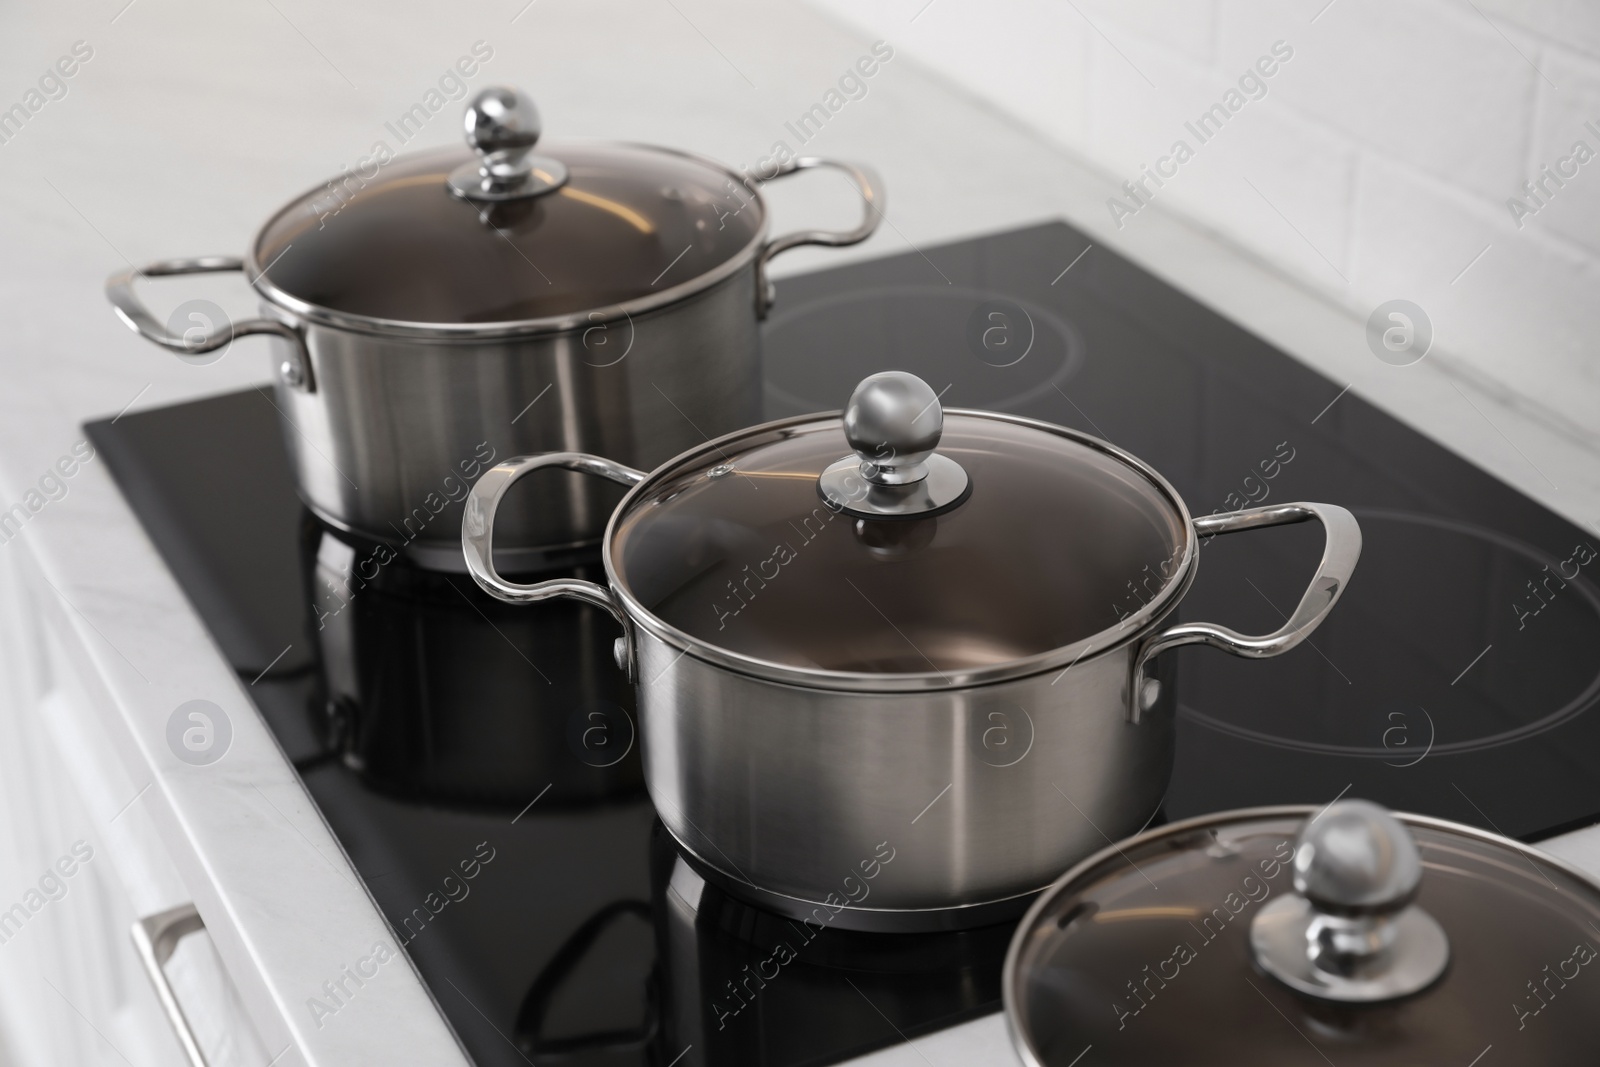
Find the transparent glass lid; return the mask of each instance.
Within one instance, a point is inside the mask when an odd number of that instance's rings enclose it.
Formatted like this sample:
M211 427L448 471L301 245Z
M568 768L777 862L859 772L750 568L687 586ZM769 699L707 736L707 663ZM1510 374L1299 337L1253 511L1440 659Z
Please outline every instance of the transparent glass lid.
M1421 912L1442 932L1445 956L1415 960L1416 942L1397 941L1388 957L1364 971L1351 964L1351 972L1380 980L1410 966L1416 989L1385 999L1357 1002L1301 992L1276 976L1254 941L1284 913L1322 914L1296 889L1296 860L1310 871L1310 894L1316 898L1317 866L1299 835L1315 809L1271 809L1194 820L1127 842L1043 897L1016 935L1006 973L1007 1012L1024 1061L1035 1067L1132 1064L1285 1065L1590 1064L1600 1046L1600 903L1595 886L1575 872L1468 827L1416 817L1400 817L1415 846L1419 876L1410 904L1397 895L1391 916ZM1396 849L1368 853L1391 876ZM1336 832L1309 850L1340 851ZM1324 927L1324 937L1353 921L1347 915Z
M406 323L465 326L605 313L671 293L732 263L757 239L763 228L763 204L732 173L707 161L661 148L605 143L537 144L537 112L519 137L506 132L518 123L525 128L533 105L509 90L488 90L475 100L468 119L496 100L487 94L510 94L463 148L361 160L351 171L284 208L258 235L253 257L266 274L263 285L305 305L347 315Z
M830 467L858 473L860 440L835 415L780 425L719 445L708 468L700 458L653 478L615 525L610 558L621 585L637 604L683 634L739 655L790 668L878 674L938 674L1006 663L1065 647L1133 619L1174 584L1189 541L1181 507L1157 476L1108 447L1054 427L987 414L951 412L931 438L938 448L898 453L936 469L919 481L880 490L859 478L857 499L831 500L824 496L824 474ZM952 489L936 460L954 467L966 480ZM874 514L869 508L907 506L910 514ZM924 418L942 418L935 399Z

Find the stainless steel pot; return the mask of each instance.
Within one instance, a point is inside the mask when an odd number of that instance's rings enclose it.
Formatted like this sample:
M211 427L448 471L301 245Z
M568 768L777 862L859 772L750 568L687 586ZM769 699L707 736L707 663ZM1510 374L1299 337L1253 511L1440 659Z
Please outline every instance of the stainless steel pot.
M732 892L798 918L867 930L972 926L1014 912L1075 860L1147 823L1159 805L1171 771L1174 709L1171 648L1197 642L1255 659L1288 652L1316 628L1342 593L1360 552L1360 528L1345 509L1323 504L1286 504L1194 519L1158 472L1105 442L1058 426L978 410L943 413L931 388L908 373L867 378L844 414L773 422L697 447L647 475L601 458L567 452L509 460L484 473L467 500L462 545L471 574L489 593L513 603L568 596L607 608L624 627L617 658L635 681L647 785L664 823L701 869ZM517 479L552 466L601 476L633 487L612 518L603 547L607 586L580 581L508 582L493 568L492 549L498 504ZM1254 637L1209 623L1169 624L1196 571L1201 537L1315 519L1326 527L1327 548L1303 598L1281 629Z
M466 113L467 148L392 157L386 151L285 206L258 232L246 256L169 260L111 276L106 291L120 318L139 334L193 362L207 362L239 335L271 334L276 364L275 398L301 496L319 517L342 530L405 547L417 563L461 569L456 533L470 481L500 457L527 452L589 450L648 468L700 442L755 422L761 409L759 322L772 302L766 267L777 254L802 245L850 245L869 237L881 216L882 186L863 168L814 158L792 159L770 175L746 176L698 156L647 146L580 142L538 147L540 120L531 100L513 89L480 92ZM524 568L544 564L552 551L596 541L621 494L593 480L555 473L520 491L502 514L501 566ZM767 210L756 184L819 166L838 168L855 184L865 204L861 225L844 232L810 230L767 239ZM229 324L159 320L133 291L138 278L242 270L261 298L262 318Z

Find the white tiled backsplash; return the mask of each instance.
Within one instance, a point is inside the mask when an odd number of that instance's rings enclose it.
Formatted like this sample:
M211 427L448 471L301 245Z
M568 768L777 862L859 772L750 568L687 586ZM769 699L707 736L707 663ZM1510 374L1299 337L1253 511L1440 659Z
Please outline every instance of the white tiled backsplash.
M1542 413L1551 425L1600 446L1600 124L1600 2L1588 0L973 0L812 0L828 11L950 78L1121 180L1144 182L1138 197L1179 213L1247 248L1365 317L1382 302L1402 297L1421 306L1434 323L1436 359ZM1140 226L1139 203L1124 196L1115 214L1127 229ZM1200 128L1200 117L1220 103L1219 117ZM1111 205L1082 205L1112 218Z

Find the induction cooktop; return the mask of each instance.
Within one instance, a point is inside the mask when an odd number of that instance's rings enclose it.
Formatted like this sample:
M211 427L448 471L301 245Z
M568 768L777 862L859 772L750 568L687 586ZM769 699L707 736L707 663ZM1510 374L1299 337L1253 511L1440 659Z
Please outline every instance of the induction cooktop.
M593 609L565 601L518 609L487 598L464 576L425 571L320 526L295 497L268 386L89 424L123 491L297 770L472 1057L481 1065L827 1065L996 1009L1010 923L957 933L897 935L802 929L701 883L656 821L643 787L631 695L610 662L614 623ZM771 418L840 408L861 376L885 368L917 372L952 406L999 409L1066 425L1106 439L1156 466L1199 514L1296 499L1345 504L1362 522L1365 550L1343 601L1308 643L1279 659L1246 662L1205 648L1179 650L1176 766L1161 817L1352 795L1533 840L1600 819L1600 593L1595 538L1064 224L1051 223L783 280L764 334L767 411ZM1321 552L1320 528L1307 524L1209 541L1181 616L1263 634L1282 625ZM597 578L598 560L578 558L570 573Z

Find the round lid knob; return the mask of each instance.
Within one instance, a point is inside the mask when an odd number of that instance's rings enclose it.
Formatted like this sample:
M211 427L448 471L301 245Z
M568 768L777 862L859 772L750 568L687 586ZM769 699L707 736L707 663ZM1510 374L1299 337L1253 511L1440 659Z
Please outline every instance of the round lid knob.
M1381 806L1361 799L1337 802L1304 827L1298 840L1293 866L1295 889L1314 905L1326 911L1352 915L1382 914L1402 909L1415 898L1422 875L1421 857L1410 834L1397 819Z
M542 132L542 122L537 108L526 92L512 87L496 86L481 90L472 100L465 112L464 127L467 144L484 156L511 152L519 161L535 145Z
M928 470L925 462L934 451L942 434L943 414L938 396L925 381L907 372L891 371L874 374L863 380L853 392L843 415L844 435L860 461L863 476L879 485L905 485L927 478Z
M491 86L474 95L466 110L463 125L466 142L478 153L479 159L456 169L448 178L449 189L457 195L472 200L501 201L541 195L559 188L568 178L567 168L557 160L530 154L542 133L542 121L537 108L526 92L513 87Z
M915 518L951 508L963 502L972 488L966 471L952 459L935 453L943 428L943 413L938 394L922 379L907 372L889 371L873 374L859 383L849 399L842 419L845 438L855 453L830 464L818 479L818 492L834 507L861 518Z
M1352 1003L1368 1003L1405 997L1427 987L1443 973L1449 957L1449 941L1437 921L1413 903L1420 888L1423 870L1419 851L1409 831L1383 807L1361 799L1336 802L1306 821L1296 840L1293 862L1295 893L1270 902L1255 916L1250 933L1252 949L1262 969L1293 989L1323 999Z

